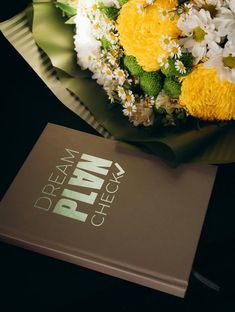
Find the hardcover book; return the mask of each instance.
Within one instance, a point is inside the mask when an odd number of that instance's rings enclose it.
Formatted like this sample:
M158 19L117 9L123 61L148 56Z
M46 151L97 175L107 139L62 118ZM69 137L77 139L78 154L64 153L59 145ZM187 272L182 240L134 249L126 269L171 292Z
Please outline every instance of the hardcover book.
M137 283L182 297L185 293L213 184L217 167L199 164L184 165L174 169L167 166L154 156L143 152L127 144L95 136L52 124L48 124L0 204L0 236L2 240L31 250Z

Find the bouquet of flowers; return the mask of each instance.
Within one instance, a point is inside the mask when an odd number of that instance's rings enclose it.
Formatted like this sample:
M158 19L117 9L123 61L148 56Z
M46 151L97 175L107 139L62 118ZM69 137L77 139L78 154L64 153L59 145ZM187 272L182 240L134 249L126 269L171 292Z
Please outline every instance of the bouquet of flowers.
M235 0L75 0L39 1L35 0L32 7L27 11L36 43L48 56L56 70L58 79L87 106L98 122L116 138L136 144L161 156L173 165L183 162L201 160L210 163L234 162L235 158L234 144L235 94Z

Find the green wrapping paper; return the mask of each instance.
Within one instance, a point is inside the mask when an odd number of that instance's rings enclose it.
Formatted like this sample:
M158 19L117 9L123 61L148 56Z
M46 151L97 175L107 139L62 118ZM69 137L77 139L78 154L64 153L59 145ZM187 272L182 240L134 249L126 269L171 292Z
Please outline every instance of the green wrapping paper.
M126 141L139 146L161 157L172 166L176 166L181 163L198 161L213 164L230 163L235 161L235 127L234 123L204 123L199 125L192 121L182 128L133 127L123 115L119 106L111 106L104 91L95 81L91 79L91 74L87 71L82 71L76 63L76 53L74 50L73 38L74 34L74 26L66 24L60 10L56 9L52 1L34 1L32 8L27 10L27 17L31 27L33 36L38 46L46 53L55 69L58 77L63 86L73 94L76 95L94 117L97 123L107 130L115 139Z

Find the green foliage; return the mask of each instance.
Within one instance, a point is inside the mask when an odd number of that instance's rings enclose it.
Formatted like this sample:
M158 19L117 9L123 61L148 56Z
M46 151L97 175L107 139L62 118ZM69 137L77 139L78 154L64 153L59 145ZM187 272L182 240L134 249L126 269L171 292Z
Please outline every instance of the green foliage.
M76 15L77 11L76 9L72 7L65 3L57 1L55 5L56 5L57 9L58 8L64 12L68 17L72 17L72 16Z
M164 83L163 88L166 94L171 98L178 98L181 93L181 85L178 80L174 78L169 77L165 79Z
M186 68L186 72L185 74L181 74L181 76L185 76L189 74L191 72L193 65L193 59L194 59L192 54L188 52L184 52L183 54L182 52L182 55L180 59Z
M168 61L169 66L166 68L165 66L161 67L161 71L164 75L168 77L177 76L178 74L178 72L175 67L175 63L173 59L170 57L169 56Z
M162 67L161 70L164 75L168 77L174 77L172 76L179 77L185 76L187 75L191 72L193 64L193 58L192 54L188 52L184 52L180 58L177 60L180 60L184 65L186 69L186 73L183 74L178 71L177 70L175 66L175 61L173 58L169 57L168 60L169 66L168 68Z
M76 24L75 21L76 15L71 17L64 23L67 24Z
M104 14L110 19L115 21L117 19L119 11L120 10L115 7L112 7L106 6L101 2L99 5L99 10Z
M122 6L129 1L127 0L118 0L119 4Z
M137 62L135 57L133 56L129 56L125 55L123 59L123 63L125 67L130 73L131 75L136 76L141 76L144 72L142 68Z
M157 72L144 72L140 77L140 86L144 93L149 95L152 96L157 96L161 90L162 88L162 79L161 75Z
M102 47L107 50L111 47L111 43L107 40L105 36L102 36L101 41Z

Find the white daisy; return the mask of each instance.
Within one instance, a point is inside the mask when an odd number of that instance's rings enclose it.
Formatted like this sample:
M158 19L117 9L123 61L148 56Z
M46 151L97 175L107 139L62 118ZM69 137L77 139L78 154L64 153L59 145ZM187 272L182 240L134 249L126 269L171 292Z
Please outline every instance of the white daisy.
M120 98L120 99L124 101L126 98L126 94L125 90L122 86L118 86L117 89L118 95Z
M175 67L179 73L184 74L186 73L186 68L182 61L178 60L176 60L175 65Z
M235 51L235 28L234 31L229 33L227 37L228 39L228 41L230 41L234 48Z
M132 104L134 103L125 102L123 106L124 107L123 112L124 115L127 116L132 116L133 114L134 113L135 113L137 109L136 105Z
M168 51L169 52L171 57L174 58L172 57L176 58L180 58L182 54L181 47L175 42L171 42L173 43L169 46Z
M227 8L225 7L221 7L219 11L219 13L213 20L220 36L224 36L229 35L231 39L235 34L235 0L229 0L231 1L227 1L229 7Z
M171 37L170 37L166 35L162 35L160 38L160 45L163 49L168 50L170 48L172 41L171 42Z
M184 18L180 17L178 21L178 26L181 31L182 29L182 35L187 37L180 40L180 44L181 44L188 50L192 53L195 58L193 63L197 64L200 60L204 58L207 52L208 43L209 44L212 42L220 42L220 37L216 31L215 26L211 17L209 11L205 11L204 9L200 9L200 11L193 9L192 14Z
M160 56L158 58L158 62L161 68L162 67L167 68L169 67L168 56L169 55L164 54L160 54Z
M126 76L124 70L123 70L119 68L115 69L115 70L113 74L115 79L117 79L119 85L123 85L126 79Z
M117 43L118 41L118 34L113 32L114 31L109 31L106 35L106 39L113 45Z
M98 7L97 3L95 3L91 6L90 10L92 13L96 13L98 11Z
M192 3L184 3L183 5L179 6L179 8L177 10L178 13L182 15L183 15L184 18L187 17L187 16L192 14L192 10L193 6Z
M111 53L108 52L106 56L107 60L108 61L110 65L114 66L116 64L116 60L115 56Z
M126 93L125 102L130 104L134 104L135 100L135 98L132 92L133 91L128 90Z
M168 10L164 8L160 8L159 10L160 16L162 20L166 20L168 16Z
M110 67L109 67L105 65L102 70L102 72L104 75L106 80L111 80L113 77L113 73Z
M218 46L217 44L213 43L210 46L210 50L207 55L210 59L208 61L204 63L204 66L210 68L215 68L217 71L218 77L222 80L226 80L232 83L235 83L235 51L233 46L228 42L225 46L224 49Z

